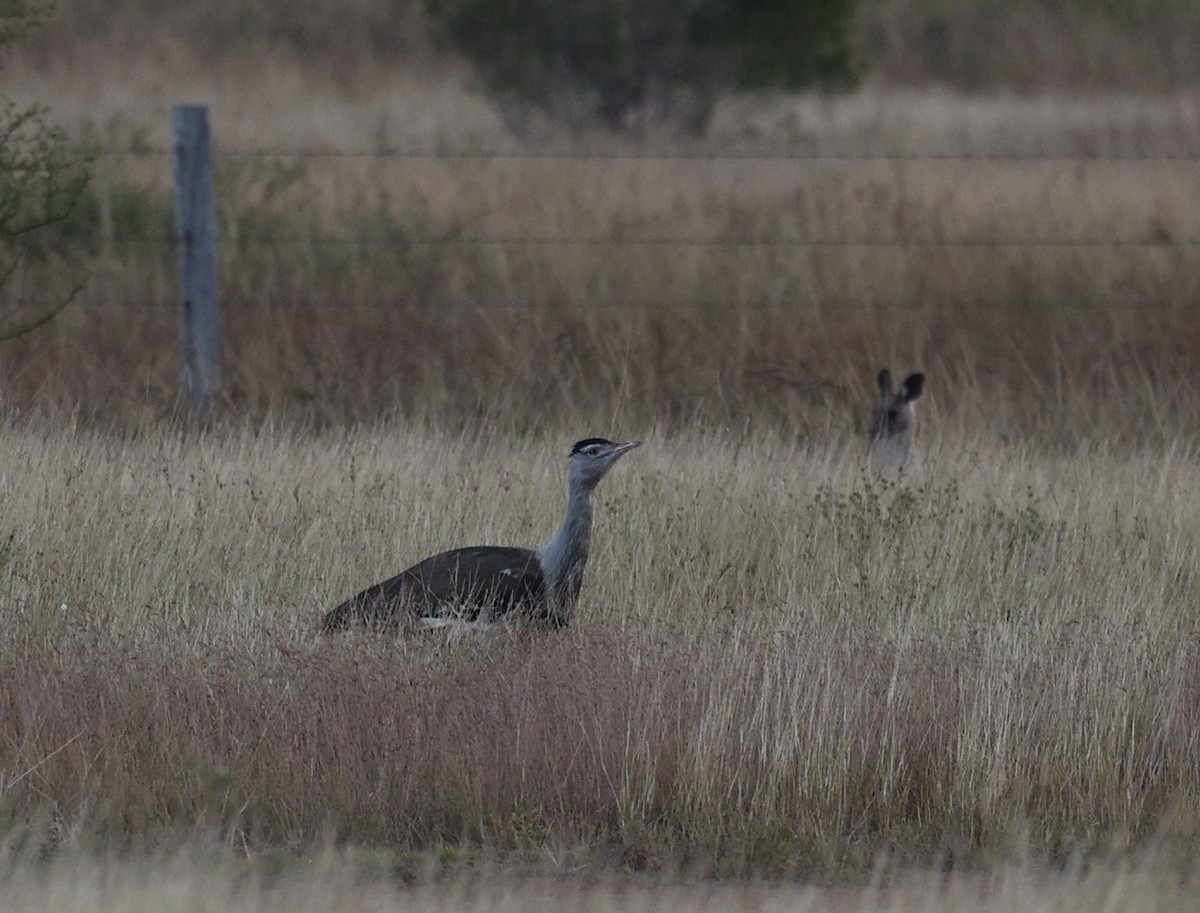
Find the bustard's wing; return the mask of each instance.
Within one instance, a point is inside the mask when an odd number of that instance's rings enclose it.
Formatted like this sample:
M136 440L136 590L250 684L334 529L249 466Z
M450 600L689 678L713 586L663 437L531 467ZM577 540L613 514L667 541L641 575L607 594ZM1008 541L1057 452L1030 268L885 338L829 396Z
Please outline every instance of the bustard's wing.
M516 609L532 607L546 598L546 585L541 566L534 552L528 549L489 546L458 549L432 556L405 572L425 609L436 610L443 607L485 609L500 614Z
M392 578L368 588L325 615L323 629L328 632L353 623L384 625L397 623L406 617L421 617L454 610L466 618L474 618L483 610L496 614L525 610L538 614L547 597L546 581L536 554L529 549L489 546L459 548L432 556Z

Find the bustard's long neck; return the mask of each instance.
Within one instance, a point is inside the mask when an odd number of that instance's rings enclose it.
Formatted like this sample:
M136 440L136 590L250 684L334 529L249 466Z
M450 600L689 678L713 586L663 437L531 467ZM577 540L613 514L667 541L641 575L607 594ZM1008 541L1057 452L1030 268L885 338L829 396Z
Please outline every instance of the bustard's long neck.
M537 555L555 599L562 608L569 608L577 599L582 583L583 572L588 558L592 513L591 497L592 487L573 474L569 482L568 499L564 520L556 535L536 551Z

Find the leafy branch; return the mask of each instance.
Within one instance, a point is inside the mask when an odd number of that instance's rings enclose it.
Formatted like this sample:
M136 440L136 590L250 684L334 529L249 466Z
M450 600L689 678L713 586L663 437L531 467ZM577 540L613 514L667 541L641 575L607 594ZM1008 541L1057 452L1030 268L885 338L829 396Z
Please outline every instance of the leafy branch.
M23 335L47 323L72 301L84 285L83 271L73 264L70 234L59 229L73 216L90 182L90 157L71 148L61 127L50 123L46 107L5 101L0 109L0 342ZM18 4L14 11L0 11L0 49L13 42L41 21L46 9Z

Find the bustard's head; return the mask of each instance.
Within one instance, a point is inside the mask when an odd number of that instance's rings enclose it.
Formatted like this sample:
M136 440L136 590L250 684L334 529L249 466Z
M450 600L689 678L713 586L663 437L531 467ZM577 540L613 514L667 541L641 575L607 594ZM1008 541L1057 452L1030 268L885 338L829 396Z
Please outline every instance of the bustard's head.
M904 435L911 431L912 421L911 403L921 396L925 379L923 373L915 373L906 378L898 390L893 391L892 378L889 370L885 368L880 371L877 379L880 393L878 404L874 410L869 432L871 437L877 439L881 438L886 439Z
M580 482L589 489L594 487L623 454L639 446L641 442L637 440L622 443L618 443L602 438L588 438L578 442L573 446L570 456L569 472L571 480Z

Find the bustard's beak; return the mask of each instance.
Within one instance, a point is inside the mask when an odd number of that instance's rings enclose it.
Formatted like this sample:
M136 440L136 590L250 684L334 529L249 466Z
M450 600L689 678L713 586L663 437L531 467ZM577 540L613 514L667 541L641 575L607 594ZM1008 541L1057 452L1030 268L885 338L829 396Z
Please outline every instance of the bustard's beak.
M613 450L611 455L615 457L625 453L640 446L642 442L639 440L633 440L619 445Z

